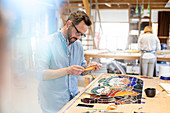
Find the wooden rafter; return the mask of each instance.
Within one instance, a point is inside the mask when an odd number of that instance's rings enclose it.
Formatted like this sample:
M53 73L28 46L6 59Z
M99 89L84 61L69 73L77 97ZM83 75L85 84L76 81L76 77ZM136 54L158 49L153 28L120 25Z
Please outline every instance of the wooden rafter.
M116 5L118 4L112 4L111 7L109 7L103 4L104 5L99 5L99 8L102 9L128 9L129 5L127 4L122 4ZM165 4L158 4L160 5L155 4L151 4L150 7L153 9L170 9L170 8L165 8ZM147 5L149 4L144 4L144 8L147 9ZM93 4L92 9L95 9L95 5L94 6ZM132 5L133 5L133 4L132 3ZM134 5L135 5L135 4L134 3Z
M129 5L132 4L136 4L137 1L135 0L98 0L98 7L101 9L128 9ZM149 4L152 6L150 7L154 7L151 9L170 9L170 8L165 8L165 6L168 1L169 0L149 0ZM81 0L70 0L70 3L75 4L83 4L83 1ZM92 5L93 5L92 7L94 10L95 6L95 0L92 0ZM144 4L148 5L146 4L148 4L148 0L144 0ZM112 7L110 7L106 6L106 3L111 4ZM138 4L142 4L142 0L138 0ZM87 2L91 0L86 0Z
M135 0L98 0L98 4L99 4L103 3L101 4L108 3L125 3L128 4L126 3L135 4L137 1ZM166 3L169 1L167 0L150 0L151 5L152 3L155 4L155 3L158 4ZM74 1L70 0L70 3L77 3L77 4L81 3L79 4L83 3L82 0L76 0L78 1L72 0ZM138 4L139 3L142 3L142 0L138 0ZM143 1L147 3L148 1L149 0L145 0ZM92 0L92 3L95 3L95 0ZM88 0L88 1L89 1L90 0Z

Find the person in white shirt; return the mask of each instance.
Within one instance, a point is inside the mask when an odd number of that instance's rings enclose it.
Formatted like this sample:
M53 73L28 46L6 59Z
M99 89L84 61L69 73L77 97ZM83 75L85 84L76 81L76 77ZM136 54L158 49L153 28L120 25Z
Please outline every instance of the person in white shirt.
M160 42L157 36L153 34L152 27L150 26L146 26L144 29L144 33L139 37L138 42L138 47L141 52L141 58L140 62L141 66L140 64L141 75L146 76L153 77L154 73L154 68L156 72L156 61L157 63L156 56L156 51L160 50L161 46L160 47Z

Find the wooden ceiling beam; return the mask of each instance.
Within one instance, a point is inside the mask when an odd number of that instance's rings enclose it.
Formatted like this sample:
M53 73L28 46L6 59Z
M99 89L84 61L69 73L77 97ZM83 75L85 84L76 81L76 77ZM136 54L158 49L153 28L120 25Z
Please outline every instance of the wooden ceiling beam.
M98 3L128 3L132 4L130 3L134 4L132 3L137 3L137 0L107 0L109 1L102 0L98 0ZM166 3L169 1L167 0L150 0L149 1L152 5L152 3ZM143 0L138 0L138 3L142 3ZM144 0L144 3L148 3L148 1L148 0ZM95 0L93 0L93 1L94 1Z
M151 7L165 7L166 4L153 4L151 5L149 6Z
M129 5L136 5L137 0L136 2L136 0L106 0L108 1L104 0L98 0L98 7L101 9L128 9ZM149 0L150 5L152 9L168 9L170 8L165 8L165 6L168 1L169 0ZM70 3L83 3L82 1L84 0L70 0ZM92 0L92 9L95 9L95 0ZM148 0L144 0L144 6L148 4ZM142 0L138 0L138 3L140 5L142 4ZM106 6L106 3L111 4L111 7ZM87 0L87 2L89 1L91 0Z
M111 5L113 6L109 7L105 5L99 5L99 7L98 5L99 9L128 9L129 6L127 5L118 5L120 6L116 5ZM92 6L92 9L95 9L95 6Z
M103 4L108 3L115 4L113 3L119 4L117 3L122 4L136 4L137 1L135 0L107 0L109 1L102 0L98 0L98 4ZM163 4L168 2L168 0L150 0L150 4ZM82 0L75 1L75 0L74 1L70 0L70 3L81 4L83 4ZM138 3L141 4L142 2L142 0L138 0ZM148 0L144 0L144 3L148 3ZM92 0L93 5L95 2L95 0Z
M160 7L153 7L150 9L161 10L170 10L170 8Z
M120 5L112 4L111 7L109 7L105 5L100 5L98 6L100 10L101 9L128 9L129 7L129 5L123 4ZM165 4L159 4L161 5L153 4L149 6L152 8L150 9L170 9L170 8L165 8ZM147 5L144 5L144 8L147 9ZM95 5L94 6L93 4L92 9L95 9ZM134 4L134 6L135 6L135 5Z

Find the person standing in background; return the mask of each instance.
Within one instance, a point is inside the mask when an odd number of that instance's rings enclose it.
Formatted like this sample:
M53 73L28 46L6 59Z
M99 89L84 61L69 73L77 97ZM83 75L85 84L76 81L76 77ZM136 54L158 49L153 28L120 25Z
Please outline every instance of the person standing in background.
M36 56L37 60L36 64L37 78L40 80L38 92L39 100L40 105L43 112L44 113L56 113L68 102L75 96L79 93L78 88L78 75L83 75L88 73L84 71L84 67L87 64L84 57L83 47L80 41L79 41L81 37L85 37L85 34L88 28L91 24L91 21L87 14L83 11L77 11L72 13L71 14L66 22L65 26L59 31L42 40L41 46L39 47L37 52L38 56ZM97 71L101 68L101 64L94 62L92 62L88 65L96 65L96 67L92 69L94 70L92 71Z
M141 52L140 65L141 75L146 76L153 77L154 73L154 68L156 72L156 62L157 64L156 51L157 51L161 49L160 42L158 38L158 37L153 34L153 31L151 26L146 26L144 29L144 33L139 37L138 42L138 47Z

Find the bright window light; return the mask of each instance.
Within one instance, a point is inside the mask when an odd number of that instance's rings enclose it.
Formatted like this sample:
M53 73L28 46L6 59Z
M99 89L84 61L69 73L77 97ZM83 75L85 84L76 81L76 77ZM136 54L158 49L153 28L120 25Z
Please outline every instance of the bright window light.
M107 49L111 51L120 50L125 50L127 46L128 37L129 25L128 23L102 23L103 34L100 33L101 36L100 36L99 49ZM96 25L96 29L99 29L100 25L98 22Z

